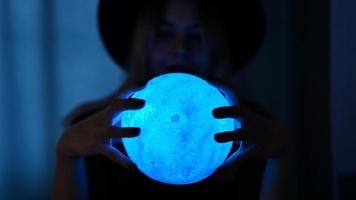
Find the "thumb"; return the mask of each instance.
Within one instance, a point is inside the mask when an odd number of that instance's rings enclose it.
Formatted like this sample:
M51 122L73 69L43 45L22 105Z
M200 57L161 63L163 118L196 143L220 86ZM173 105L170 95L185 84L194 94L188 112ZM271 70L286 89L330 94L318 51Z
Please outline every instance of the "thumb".
M145 88L147 83L146 79L145 81L129 82L124 83L124 85L118 89L119 90L115 92L115 97L124 98L128 98L136 92L141 90Z
M100 145L98 148L98 153L108 158L114 162L128 169L133 170L137 169L137 165L133 162L125 155L117 149L111 145Z
M252 150L246 150L242 148L239 148L238 150L234 152L231 156L227 158L224 162L218 169L219 170L223 170L229 168L234 167L234 168L238 166L251 156L252 152Z

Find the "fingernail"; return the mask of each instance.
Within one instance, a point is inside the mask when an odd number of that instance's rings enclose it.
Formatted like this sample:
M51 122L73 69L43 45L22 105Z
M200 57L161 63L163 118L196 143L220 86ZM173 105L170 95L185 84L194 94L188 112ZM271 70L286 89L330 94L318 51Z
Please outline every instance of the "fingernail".
M139 106L144 106L145 102L145 100L136 98L130 98L134 100L136 105Z
M145 104L145 100L141 100L139 104L140 106L144 106Z
M215 134L214 137L215 141L219 143L222 143L223 141L222 136L218 134Z
M136 98L137 102L140 104L144 104L145 102L145 100Z
M131 135L139 135L141 131L140 128L133 128L129 131L133 134Z
M220 117L220 114L218 109L216 107L214 110L213 108L212 114L213 112L213 116L217 118Z

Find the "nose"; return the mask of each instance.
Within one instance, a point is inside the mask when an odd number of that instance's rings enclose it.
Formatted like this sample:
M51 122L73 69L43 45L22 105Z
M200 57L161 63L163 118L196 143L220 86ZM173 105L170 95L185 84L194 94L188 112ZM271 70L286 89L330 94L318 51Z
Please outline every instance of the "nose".
M186 54L188 52L188 48L186 36L183 34L177 34L177 35L173 41L172 45L172 49L175 54L182 55Z

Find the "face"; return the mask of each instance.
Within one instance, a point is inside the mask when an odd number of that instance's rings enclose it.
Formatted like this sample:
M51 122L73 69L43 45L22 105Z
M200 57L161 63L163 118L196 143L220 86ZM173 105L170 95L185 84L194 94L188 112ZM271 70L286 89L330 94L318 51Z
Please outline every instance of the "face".
M191 1L173 0L167 6L166 12L164 14L158 28L156 36L149 43L149 61L151 72L156 75L164 73L181 71L179 72L188 72L203 76L207 76L211 60L211 50L207 43L204 39L195 7Z

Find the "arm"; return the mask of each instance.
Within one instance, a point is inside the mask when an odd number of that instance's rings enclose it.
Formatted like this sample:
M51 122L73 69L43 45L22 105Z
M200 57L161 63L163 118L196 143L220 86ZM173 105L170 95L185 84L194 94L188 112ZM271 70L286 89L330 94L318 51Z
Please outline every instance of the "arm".
M120 128L111 126L111 121L113 117L119 111L130 109L139 109L144 105L144 101L136 99L115 99L111 105L106 108L101 110L89 117L69 127L61 137L57 145L56 154L56 167L54 184L53 199L67 200L68 199L88 199L88 186L86 172L84 162L84 157L95 155L102 155L108 158L118 164L129 169L135 168L135 164L120 151L111 145L111 139L120 139L124 137L136 137L139 133L139 128L131 127Z
M56 163L55 179L54 184L53 199L55 200L84 199L88 199L87 178L84 163L84 158L82 157L74 158L70 158L58 155L57 154Z
M222 107L216 109L212 112L216 118L221 118L232 117L243 121L242 128L233 131L229 131L215 134L215 138L218 142L241 141L241 147L226 161L224 165L231 165L232 163L241 161L248 157L263 158L267 160L262 182L260 194L260 200L296 199L297 193L295 161L295 140L288 130L282 126L275 120L255 112L242 105L237 106Z
M281 157L277 159L267 159L267 161L262 183L261 187L260 200L269 200L288 199L292 200L297 199L296 168L296 159L294 147L291 147L286 153L286 154Z

